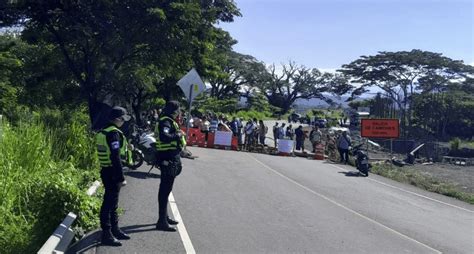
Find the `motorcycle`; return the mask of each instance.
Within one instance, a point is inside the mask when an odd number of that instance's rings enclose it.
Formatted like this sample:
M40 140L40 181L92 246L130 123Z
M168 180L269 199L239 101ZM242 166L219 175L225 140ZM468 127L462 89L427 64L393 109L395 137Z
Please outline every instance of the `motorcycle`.
M361 173L367 177L369 174L370 167L371 167L368 161L369 161L369 158L366 152L364 151L363 151L362 147L363 143L352 148L352 153L355 158L354 157L356 167L359 171Z
M134 162L133 165L130 165L131 169L136 169L141 166L144 162L152 166L150 170L157 166L156 149L156 139L154 136L153 132L148 131L145 129L143 129L136 127L132 134L131 141L132 147L133 145L132 152L132 157Z

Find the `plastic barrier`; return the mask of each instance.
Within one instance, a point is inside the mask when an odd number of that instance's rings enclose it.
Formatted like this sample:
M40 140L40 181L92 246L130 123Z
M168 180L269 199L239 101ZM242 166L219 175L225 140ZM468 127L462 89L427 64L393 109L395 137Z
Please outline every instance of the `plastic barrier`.
M213 132L209 132L208 134L207 147L210 148L214 148L214 140L215 134Z
M278 142L278 155L283 156L292 156L293 150L293 140L287 139L278 139L277 144Z
M230 138L230 143L227 143L229 140L225 141L227 142L223 142L222 138L227 139L226 135L222 136L223 133L209 132L208 135L208 139L206 144L205 141L199 142L198 141L198 145L202 147L213 148L228 150L233 150L237 151L238 149L238 138L233 136L231 137ZM216 140L216 134L218 135L217 139L219 140ZM206 136L203 133L204 137Z
M237 151L238 149L238 138L235 136L232 137L231 145L231 149Z
M191 146L195 145L199 145L204 146L205 142L205 134L200 131L199 129L195 128L189 128L188 133L188 135L186 139L187 145ZM181 130L184 132L187 130L183 127L181 127Z
M321 144L317 144L315 148L315 152L314 159L319 160L324 160L324 146Z

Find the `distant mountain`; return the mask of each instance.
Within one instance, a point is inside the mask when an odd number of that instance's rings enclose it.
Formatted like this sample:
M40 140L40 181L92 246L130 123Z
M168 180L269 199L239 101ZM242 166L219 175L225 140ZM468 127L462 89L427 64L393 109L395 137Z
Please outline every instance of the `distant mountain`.
M312 108L314 107L325 108L329 106L329 104L324 101L320 99L312 99L308 100L304 99L299 99L295 101L294 107L298 110ZM345 101L350 97L348 96L326 96L331 99L337 104L342 104L343 109L344 108L349 108L348 104L350 103ZM366 99L367 98L358 98L354 101L358 101Z

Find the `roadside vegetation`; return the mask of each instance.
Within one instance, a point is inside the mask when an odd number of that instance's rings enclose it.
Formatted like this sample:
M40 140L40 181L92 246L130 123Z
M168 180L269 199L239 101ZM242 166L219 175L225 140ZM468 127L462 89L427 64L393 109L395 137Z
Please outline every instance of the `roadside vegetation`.
M86 232L98 226L97 216L100 203L98 198L86 196L87 187L98 177L98 165L94 155L94 142L91 134L88 130L88 118L83 109L63 113L57 110L32 112L24 108L16 112L19 117L13 122L3 119L0 130L0 171L2 176L0 180L0 224L2 228L0 232L0 249L2 253L34 253L46 241L68 212L74 212L78 217L75 226L76 231Z
M396 181L413 185L417 187L428 191L437 193L458 199L467 203L474 204L474 194L460 191L456 188L454 183L445 182L441 180L435 178L427 174L411 169L408 167L401 168L395 166L391 164L376 164L371 168L371 172L391 179Z

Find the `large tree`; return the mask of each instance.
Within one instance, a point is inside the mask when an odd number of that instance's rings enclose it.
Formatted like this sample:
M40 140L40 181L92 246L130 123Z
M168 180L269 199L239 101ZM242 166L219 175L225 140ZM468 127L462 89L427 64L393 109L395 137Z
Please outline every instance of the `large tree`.
M330 102L332 101L325 95L330 93L337 94L343 94L348 91L348 84L346 80L343 76L338 74L324 73L315 68L314 69L310 69L304 66L298 66L295 62L290 62L287 64L282 65L282 69L280 73L274 65L268 67L269 78L258 84L259 89L264 92L271 105L281 108L281 113L287 113L297 99L307 99L318 98Z
M424 130L428 133L440 138L445 138L455 136L470 139L474 136L474 87L471 85L469 90L465 85L451 85L444 89L444 91L438 92L425 93L415 94L413 102L413 123Z
M383 90L397 105L401 112L401 119L402 127L411 126L411 120L412 114L411 110L412 96L418 91L437 91L441 90L451 82L456 81L464 82L468 76L474 75L474 68L459 61L442 56L442 54L419 50L390 52L381 52L374 56L363 56L349 64L343 65L340 71L352 79L352 82L357 84L352 94L353 98L367 91L369 87L376 86Z
M220 98L233 97L237 97L243 93L246 97L253 86L262 81L262 78L266 72L264 64L253 57L253 56L241 54L234 51L229 51L222 55L221 69L220 72L209 80L211 87L210 93L212 97Z
M39 1L35 0L7 1L6 8L2 8L0 26L21 25L24 29L21 36L32 43L43 42L55 44L64 57L64 62L80 87L82 97L88 101L91 119L95 118L97 101L112 91L121 67L131 61L144 56L160 69L160 75L173 82L181 74L194 65L200 70L206 68L205 57L206 50L213 45L215 25L218 21L228 22L233 21L233 17L240 14L233 0L199 0L181 1L135 0L114 1L110 0L88 0L84 1L62 0Z

